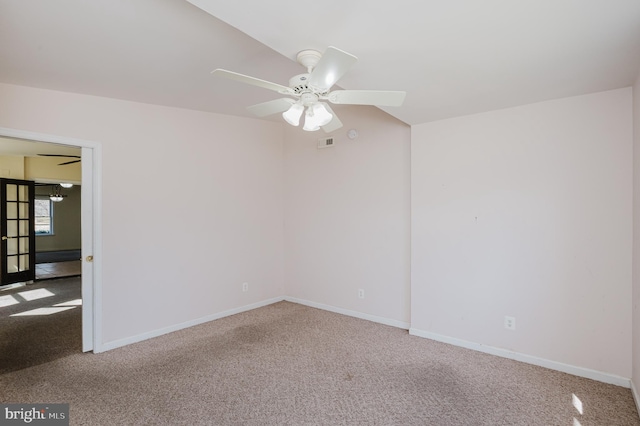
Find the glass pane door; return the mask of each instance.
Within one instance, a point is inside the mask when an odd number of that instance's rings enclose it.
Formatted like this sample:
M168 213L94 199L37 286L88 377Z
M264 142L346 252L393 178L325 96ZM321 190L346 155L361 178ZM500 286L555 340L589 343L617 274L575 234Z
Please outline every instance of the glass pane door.
M18 282L32 281L35 277L35 230L33 217L34 213L34 182L9 179L0 179L0 221L2 264L0 276L0 286Z

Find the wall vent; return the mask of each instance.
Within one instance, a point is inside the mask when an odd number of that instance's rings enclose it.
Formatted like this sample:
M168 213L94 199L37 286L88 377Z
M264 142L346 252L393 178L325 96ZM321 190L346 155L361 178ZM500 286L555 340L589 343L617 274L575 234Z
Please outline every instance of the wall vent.
M332 137L326 137L328 138L324 138L318 139L317 147L318 149L330 147L334 145L334 138Z

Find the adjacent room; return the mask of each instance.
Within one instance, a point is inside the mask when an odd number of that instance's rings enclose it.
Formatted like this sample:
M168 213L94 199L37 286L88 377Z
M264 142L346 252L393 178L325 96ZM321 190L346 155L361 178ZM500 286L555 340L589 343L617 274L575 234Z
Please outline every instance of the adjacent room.
M0 331L0 372L4 373L47 362L82 350L81 315L81 239L80 158L78 149L59 145L4 138L0 140L0 197L6 208L2 226L7 243L2 252L2 272L0 280L0 316L2 324ZM15 197L15 187L23 188L32 193ZM15 198L22 199L16 204ZM30 226L23 226L30 221Z
M58 173L74 169L75 176L21 176L36 183L40 195L66 195L59 204L75 205L73 237L62 242L41 235L41 250L64 261L70 255L83 273L72 281L83 315L59 314L76 338L70 345L53 343L62 326L54 326L26 350L1 356L41 359L0 374L0 404L68 404L70 424L394 424L481 425L509 424L640 425L640 4L636 2L523 1L389 2L373 6L365 1L310 3L260 2L234 3L205 0L0 1L0 145L46 143L58 157L21 155L52 163ZM0 156L0 178L15 178L6 164ZM0 332L10 325L0 314Z

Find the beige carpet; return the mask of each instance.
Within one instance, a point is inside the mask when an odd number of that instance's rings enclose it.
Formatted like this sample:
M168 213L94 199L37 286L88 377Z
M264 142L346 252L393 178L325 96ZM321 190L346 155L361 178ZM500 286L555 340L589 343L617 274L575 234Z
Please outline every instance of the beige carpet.
M575 425L640 425L640 421L629 389L605 384L408 335L406 331L286 302L282 302L101 354L75 354L36 366L0 375L0 390L3 402L70 402L71 424L102 425Z

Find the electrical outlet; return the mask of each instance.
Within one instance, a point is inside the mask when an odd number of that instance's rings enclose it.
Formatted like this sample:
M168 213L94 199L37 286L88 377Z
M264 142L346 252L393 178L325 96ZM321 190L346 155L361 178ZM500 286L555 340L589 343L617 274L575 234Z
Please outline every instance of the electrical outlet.
M516 320L514 317L506 316L504 318L504 328L513 331L515 331L516 327Z
M246 282L242 284L242 290L243 292L247 292L249 288L249 284Z
M362 299L364 299L365 298L364 289L359 289L358 292L358 297Z

